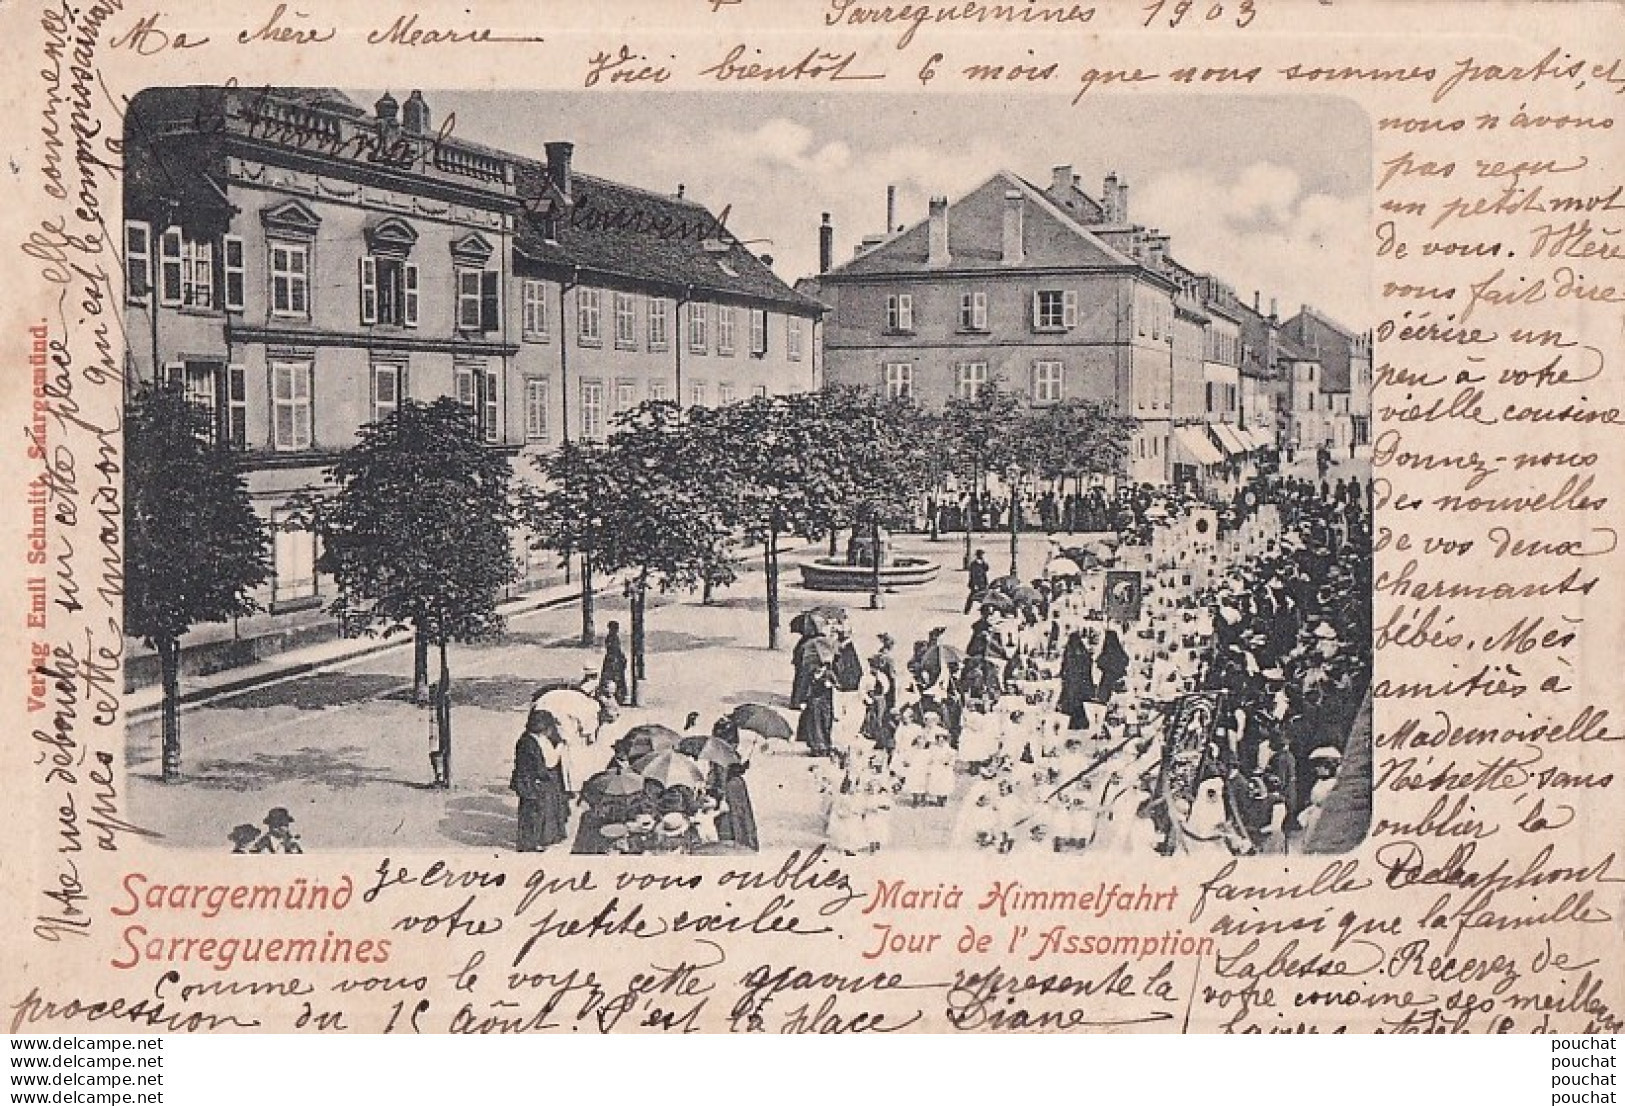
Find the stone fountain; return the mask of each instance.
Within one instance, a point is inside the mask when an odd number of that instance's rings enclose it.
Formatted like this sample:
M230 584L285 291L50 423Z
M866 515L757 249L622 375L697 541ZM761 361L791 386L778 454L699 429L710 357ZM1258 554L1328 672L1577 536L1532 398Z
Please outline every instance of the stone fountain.
M845 557L822 557L800 564L804 586L810 590L827 591L873 591L877 577L881 590L924 586L934 580L940 571L939 564L922 558L897 556L893 553L889 534L882 529L877 535L856 532L848 543Z

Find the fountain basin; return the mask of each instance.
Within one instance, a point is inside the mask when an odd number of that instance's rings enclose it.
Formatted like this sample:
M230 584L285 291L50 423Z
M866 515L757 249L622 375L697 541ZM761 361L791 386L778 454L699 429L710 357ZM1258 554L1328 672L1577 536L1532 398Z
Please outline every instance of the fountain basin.
M841 558L820 558L800 564L803 586L810 590L827 591L871 591L876 572L871 566L852 564ZM921 558L893 557L879 569L879 579L882 590L918 587L932 582L940 572L940 564Z

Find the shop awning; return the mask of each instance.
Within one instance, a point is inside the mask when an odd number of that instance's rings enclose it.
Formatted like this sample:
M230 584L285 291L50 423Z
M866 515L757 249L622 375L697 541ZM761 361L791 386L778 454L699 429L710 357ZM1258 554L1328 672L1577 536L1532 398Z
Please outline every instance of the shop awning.
M1173 429L1173 441L1189 461L1204 467L1223 463L1224 457L1214 445L1209 441L1203 428L1199 426L1180 426Z
M1217 423L1210 426L1224 452L1232 456L1238 456L1248 453L1254 448L1250 441L1243 439L1231 425L1224 423Z
M1261 427L1254 427L1247 432L1256 448L1261 450L1275 448L1275 436L1272 430Z

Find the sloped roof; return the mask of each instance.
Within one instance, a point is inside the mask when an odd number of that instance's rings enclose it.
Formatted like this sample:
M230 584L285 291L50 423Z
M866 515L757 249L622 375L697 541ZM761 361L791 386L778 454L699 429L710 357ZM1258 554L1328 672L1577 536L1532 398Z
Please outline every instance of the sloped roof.
M847 278L931 273L943 268L953 271L1009 272L1013 269L1112 269L1136 267L1136 263L1101 240L1036 187L1010 171L1001 170L948 207L949 263L946 267L928 266L929 218L916 223L868 251L833 268L821 278L832 281ZM1026 202L1023 221L1023 263L1013 267L1002 263L1002 216L1005 191L1020 190Z
M694 201L658 194L578 172L571 175L572 209L559 219L556 238L547 238L548 204L551 190L545 165L526 160L517 162L517 186L524 209L517 236L518 253L539 265L555 268L580 268L591 273L682 289L689 286L708 294L769 302L807 314L821 312L822 304L793 290L735 238L726 225L726 211L719 217Z

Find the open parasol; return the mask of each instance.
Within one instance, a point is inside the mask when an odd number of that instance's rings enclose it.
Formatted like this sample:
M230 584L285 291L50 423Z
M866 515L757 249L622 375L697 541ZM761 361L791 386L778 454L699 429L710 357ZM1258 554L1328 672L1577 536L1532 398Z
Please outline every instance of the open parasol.
M966 655L959 648L939 641L925 650L919 661L920 669L928 686L937 683L945 666L952 667L963 664Z
M692 758L702 765L716 764L726 768L742 763L742 759L734 747L717 737L707 737Z
M658 752L675 749L682 736L670 728L657 723L645 723L632 728L618 741L617 746L629 760L635 760Z
M738 729L755 733L766 738L789 740L793 735L793 730L788 721L771 708L758 704L747 703L737 707L730 713L730 718Z
M644 782L642 776L634 772L623 769L611 769L596 774L588 779L583 786L583 793L613 797L625 797L642 794Z
M658 782L664 788L680 786L698 789L704 786L708 775L705 770L695 759L671 749L654 753L634 763L634 767L645 780Z
M1055 556L1045 565L1044 572L1047 577L1072 577L1081 575L1083 570L1077 562L1066 556Z

